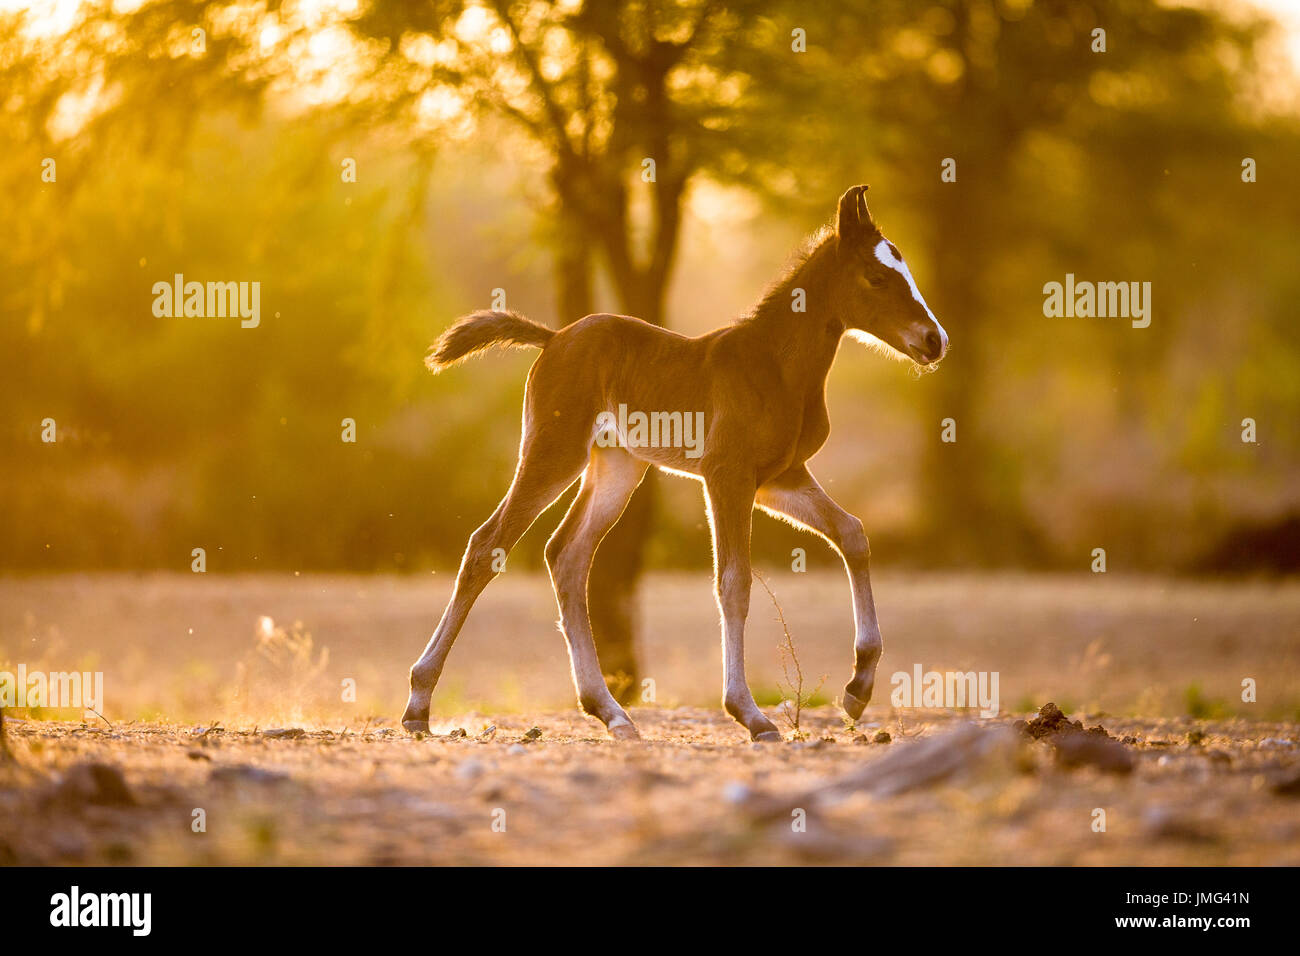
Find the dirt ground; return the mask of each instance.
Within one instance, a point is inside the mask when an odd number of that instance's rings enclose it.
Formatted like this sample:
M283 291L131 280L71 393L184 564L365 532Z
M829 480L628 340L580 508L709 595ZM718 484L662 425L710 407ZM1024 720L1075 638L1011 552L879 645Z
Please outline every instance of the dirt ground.
M429 737L411 738L398 725L408 667L442 606L445 580L266 575L204 581L178 575L0 578L0 668L103 671L103 719L51 721L29 711L6 721L9 758L0 757L0 863L240 864L1300 864L1300 585L1013 576L879 576L876 590L887 647L875 698L855 727L830 702L848 675L852 631L846 583L837 575L772 575L811 690L827 675L818 704L802 713L800 741L755 746L717 707L720 653L707 576L658 576L647 589L644 704L631 708L644 742L618 745L572 707L563 647L544 580L522 573L489 588L449 661ZM982 721L970 710L891 707L888 676L914 666L999 672L1000 716ZM778 723L783 678L771 605L756 587L748 655L755 694ZM1101 724L1110 736L1069 733L1034 740L1012 727L1050 699L1086 728ZM1242 701L1242 679L1257 681L1257 700Z

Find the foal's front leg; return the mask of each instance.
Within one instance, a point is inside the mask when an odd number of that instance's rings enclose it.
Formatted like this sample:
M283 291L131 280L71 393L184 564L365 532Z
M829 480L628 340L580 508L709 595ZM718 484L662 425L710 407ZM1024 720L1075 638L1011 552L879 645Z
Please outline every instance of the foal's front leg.
M869 577L869 544L860 520L842 508L824 491L806 468L801 466L758 488L756 502L759 507L789 519L826 539L842 557L849 577L854 601L855 633L855 667L853 676L844 689L843 706L849 717L857 721L871 698L882 645Z
M706 499L713 536L715 567L715 592L721 616L724 665L724 707L729 714L749 731L754 741L780 742L782 738L775 725L759 709L747 684L744 659L744 628L749 606L751 583L750 541L754 500L754 484L720 477L706 478Z

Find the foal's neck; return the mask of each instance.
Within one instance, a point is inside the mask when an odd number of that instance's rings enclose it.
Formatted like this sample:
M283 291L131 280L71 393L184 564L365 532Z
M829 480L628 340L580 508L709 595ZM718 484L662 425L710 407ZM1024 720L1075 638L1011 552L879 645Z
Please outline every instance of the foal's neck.
M756 334L755 340L776 358L789 381L812 385L823 383L828 374L845 327L836 312L832 300L832 281L835 265L835 243L832 237L824 239L794 268L766 293L747 321ZM802 290L803 312L795 311L798 290Z

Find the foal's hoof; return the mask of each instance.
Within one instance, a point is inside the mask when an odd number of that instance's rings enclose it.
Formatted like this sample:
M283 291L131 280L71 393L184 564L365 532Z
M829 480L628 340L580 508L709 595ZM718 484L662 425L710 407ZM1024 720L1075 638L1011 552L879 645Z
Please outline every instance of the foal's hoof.
M430 730L429 722L426 720L411 719L402 721L402 725L405 730L412 734L418 733L429 734Z
M764 743L783 743L783 738L779 731L772 730L760 732L752 737L753 742Z
M640 741L641 737L636 727L630 723L621 723L607 727L608 732L613 739L623 741Z
M845 689L843 696L842 706L847 715L854 721L861 717L867 705L867 701L860 699Z

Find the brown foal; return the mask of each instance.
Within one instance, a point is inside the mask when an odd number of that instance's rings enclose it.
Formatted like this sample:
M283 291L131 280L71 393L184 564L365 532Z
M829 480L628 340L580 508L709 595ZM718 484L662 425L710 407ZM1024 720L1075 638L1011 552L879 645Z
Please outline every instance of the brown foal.
M856 720L870 699L882 646L869 580L867 539L860 521L834 503L804 464L827 440L830 428L824 393L828 373L844 333L871 340L921 365L932 365L946 353L947 335L924 302L901 255L873 223L865 199L866 186L854 186L839 201L835 225L814 235L803 258L769 291L749 317L699 337L688 338L624 315L594 314L556 332L507 311L478 312L461 319L439 339L427 363L436 372L493 345L542 348L528 375L518 464L510 488L490 518L470 536L451 599L430 641L410 672L410 698L401 722L408 731L427 731L431 696L453 643L478 595L495 575L495 557L508 553L537 517L580 477L579 492L545 548L581 709L602 721L613 738L638 739L639 732L604 683L588 616L587 583L593 556L650 466L702 480L714 543L715 591L722 621L725 710L758 741L780 741L780 733L755 703L745 677L743 639L751 586L750 544L752 511L756 507L824 537L843 558L851 582L855 620L855 670L843 693L843 709Z

